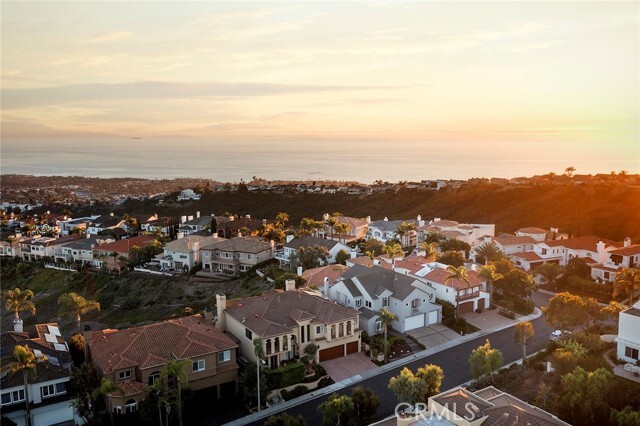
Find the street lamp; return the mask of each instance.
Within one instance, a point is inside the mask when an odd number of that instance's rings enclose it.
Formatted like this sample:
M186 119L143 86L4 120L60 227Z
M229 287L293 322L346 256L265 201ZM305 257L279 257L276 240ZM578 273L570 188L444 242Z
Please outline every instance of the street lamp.
M262 410L261 409L261 405L260 384L260 364L266 365L266 362L259 357L256 357L256 363L257 369L256 367L257 373L257 387L258 407L258 411Z

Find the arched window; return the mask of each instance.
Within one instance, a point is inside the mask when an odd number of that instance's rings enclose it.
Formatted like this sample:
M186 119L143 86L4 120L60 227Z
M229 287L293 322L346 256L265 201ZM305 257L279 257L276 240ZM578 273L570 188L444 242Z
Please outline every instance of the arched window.
M339 337L343 337L344 335L344 323L340 323L339 326Z
M331 338L334 339L336 338L336 327L337 326L333 325L331 327Z
M151 386L155 384L160 378L160 373L159 371L155 371L151 373L148 379L148 385Z
M266 353L267 355L271 354L272 348L271 341L269 338L266 342Z
M352 328L351 321L348 321L347 324L347 335L351 335L352 333Z
M278 337L277 336L274 340L274 353L280 352L280 338Z
M137 403L135 400L131 399L129 399L125 404L125 412L128 413L132 413L136 411L137 411Z

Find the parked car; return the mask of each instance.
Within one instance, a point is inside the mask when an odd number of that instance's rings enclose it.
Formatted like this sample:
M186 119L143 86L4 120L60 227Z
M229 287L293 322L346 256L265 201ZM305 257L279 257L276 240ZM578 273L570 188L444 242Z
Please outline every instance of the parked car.
M555 341L561 340L561 339L566 337L572 334L571 331L565 330L555 330L549 335L550 340Z

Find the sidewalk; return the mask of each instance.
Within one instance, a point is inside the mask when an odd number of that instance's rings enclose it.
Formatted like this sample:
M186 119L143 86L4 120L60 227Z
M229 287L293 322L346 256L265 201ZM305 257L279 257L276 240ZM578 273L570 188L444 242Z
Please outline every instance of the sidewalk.
M242 425L260 420L322 396L328 395L345 388L354 386L359 382L394 369L414 361L425 358L443 350L449 349L467 341L505 329L512 327L513 323L505 324L483 330L449 341L414 354L397 360L373 370L354 376L337 383L275 406L266 409L235 420L226 424L230 426ZM533 313L527 316L519 318L521 322L526 321L530 321L540 317L542 313L540 309L536 307Z

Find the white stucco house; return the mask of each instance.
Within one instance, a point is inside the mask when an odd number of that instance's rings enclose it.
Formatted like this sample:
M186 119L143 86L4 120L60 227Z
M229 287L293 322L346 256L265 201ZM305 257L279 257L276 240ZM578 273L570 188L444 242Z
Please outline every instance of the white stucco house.
M630 308L620 313L619 320L618 335L616 339L617 345L617 358L633 364L637 363L640 358L640 300Z
M325 247L328 251L328 263L336 263L336 256L342 249L349 255L352 249L348 246L335 240L314 237L310 236L296 237L291 236L287 236L287 241L282 250L275 251L275 258L279 260L282 267L286 267L290 265L291 260L291 256L295 255L302 247L319 246Z

